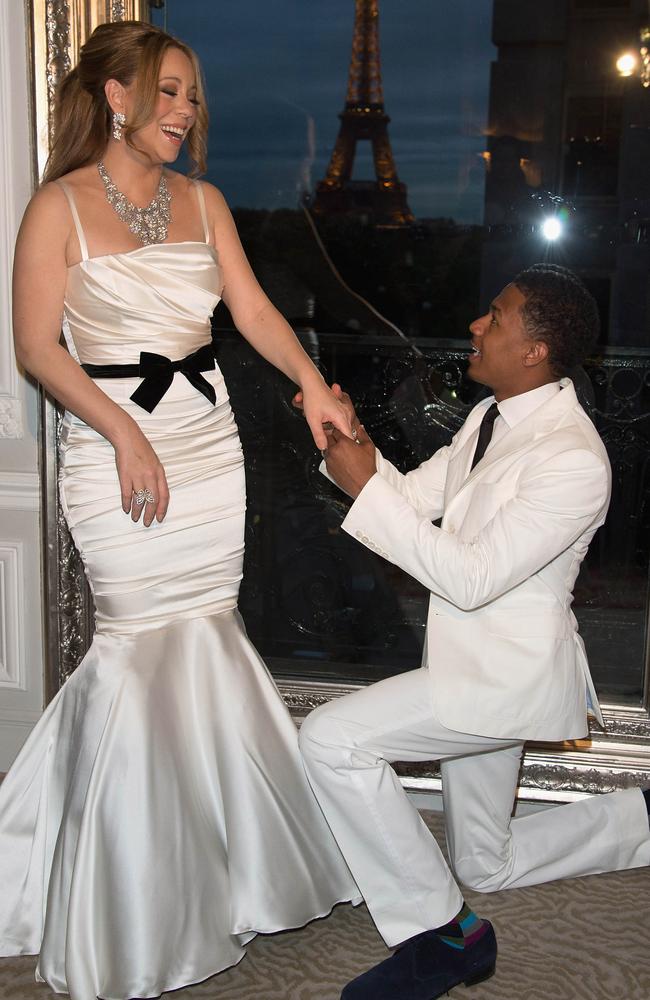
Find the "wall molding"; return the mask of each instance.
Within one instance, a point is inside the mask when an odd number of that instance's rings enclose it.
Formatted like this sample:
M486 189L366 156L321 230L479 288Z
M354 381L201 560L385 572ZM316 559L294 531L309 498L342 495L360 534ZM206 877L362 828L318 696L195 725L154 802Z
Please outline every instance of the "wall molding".
M25 570L24 565L23 543L19 541L9 542L0 540L0 689L22 691L27 689L25 666L24 633L26 622L23 579Z
M10 10L11 4L0 4L0 92L3 108L3 127L0 133L0 176L4 179L0 189L0 439L22 439L24 432L22 398L22 379L18 371L13 350L11 304L11 275L14 244L24 201L19 194L25 187L24 169L19 173L23 144L15 138L24 133L28 144L25 110L21 96L27 97L27 84L26 77L21 88L17 72L22 66L12 45L15 34L15 13Z
M0 727L6 725L24 728L31 728L39 721L43 714L42 710L38 709L16 709L0 708Z
M0 393L0 439L19 439L23 437L22 401L18 397Z
M0 770L8 770L14 760L41 716L41 712L26 710L24 712L15 714L6 718L4 713L0 713Z
M0 108L3 124L0 139L0 525L0 771L6 770L43 711L42 588L40 522L41 495L36 438L38 431L38 397L16 363L12 332L11 286L14 245L23 211L32 193L34 177L33 121L31 73L31 0L0 0Z
M18 472L0 471L0 509L21 510L36 512L40 510L41 497L39 476L37 472Z

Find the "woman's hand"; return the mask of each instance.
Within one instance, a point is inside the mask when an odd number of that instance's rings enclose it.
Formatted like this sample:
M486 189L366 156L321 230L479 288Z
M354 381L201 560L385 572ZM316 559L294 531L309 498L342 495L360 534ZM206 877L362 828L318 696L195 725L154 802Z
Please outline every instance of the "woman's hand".
M148 527L155 517L158 522L162 522L167 512L169 501L169 491L164 469L150 443L137 425L133 424L125 440L115 445L115 457L121 492L123 510L131 515L132 521L137 522L142 515L143 524Z
M304 413L318 449L322 451L327 447L327 436L323 424L330 430L333 426L348 438L355 437L360 425L349 395L343 391L338 383L333 384L331 390L322 381L319 385L298 391L292 399L293 405ZM320 396L313 391L320 389Z
M316 445L319 450L327 448L327 437L324 424L335 428L348 438L352 438L351 418L343 403L331 389L319 377L318 381L310 382L303 386L302 393L302 408Z
M332 383L332 392L340 401L344 407L349 417L352 431L353 438L356 431L358 434L361 425L353 404L351 398L348 393L344 391L338 383Z

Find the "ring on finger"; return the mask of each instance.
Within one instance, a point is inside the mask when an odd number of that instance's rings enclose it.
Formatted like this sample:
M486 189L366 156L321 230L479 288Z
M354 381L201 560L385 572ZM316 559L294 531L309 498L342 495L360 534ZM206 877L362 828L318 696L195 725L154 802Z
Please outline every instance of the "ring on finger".
M154 503L156 502L154 494L147 487L134 492L135 501L138 506L141 506L146 503Z

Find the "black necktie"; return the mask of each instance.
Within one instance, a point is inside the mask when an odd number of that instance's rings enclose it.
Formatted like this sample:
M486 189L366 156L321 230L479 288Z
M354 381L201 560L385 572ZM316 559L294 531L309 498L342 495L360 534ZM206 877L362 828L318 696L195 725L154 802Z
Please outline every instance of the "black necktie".
M479 429L479 433L470 471L473 470L476 465L483 457L492 437L495 420L499 414L498 406L495 401L487 410L484 415Z

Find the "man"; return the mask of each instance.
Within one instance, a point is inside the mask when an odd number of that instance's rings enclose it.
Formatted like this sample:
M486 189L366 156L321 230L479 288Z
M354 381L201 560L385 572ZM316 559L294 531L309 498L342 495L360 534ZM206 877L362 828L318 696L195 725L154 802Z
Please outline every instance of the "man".
M610 497L610 467L604 447L565 375L584 359L599 333L595 302L577 278L564 268L538 265L520 273L494 300L487 314L471 324L470 378L491 388L493 396L477 404L451 443L414 471L403 476L376 450L355 416L356 443L332 430L325 456L328 476L355 499L342 528L422 582L431 592L422 668L381 682L315 710L303 724L300 739L309 778L377 926L388 946L402 945L394 955L347 985L341 1000L433 1000L458 984L479 982L494 972L497 946L492 926L469 909L437 846L387 762L440 759L447 838L453 867L459 880L477 890L486 891L650 863L650 837L646 793L631 789L510 820L524 741L577 739L586 736L588 704L599 713L581 638L571 608L573 586L590 540L604 520Z

